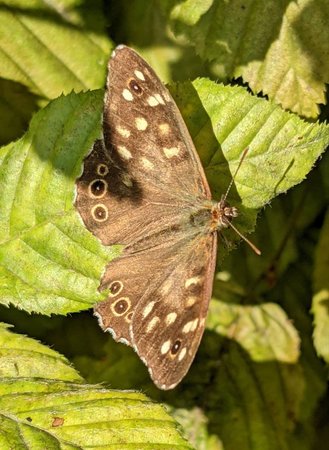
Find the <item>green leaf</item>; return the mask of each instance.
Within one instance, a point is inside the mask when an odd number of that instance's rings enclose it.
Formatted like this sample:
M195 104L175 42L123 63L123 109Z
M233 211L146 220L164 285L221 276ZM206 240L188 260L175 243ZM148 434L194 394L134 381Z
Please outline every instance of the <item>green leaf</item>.
M312 307L312 311L314 315L314 343L317 353L329 364L329 282L328 278L329 266L328 247L329 249L329 211L327 211L326 217L317 247L316 251L313 284L314 284L313 289L314 293Z
M20 141L0 150L0 315L4 321L60 350L74 362L88 381L108 381L111 387L139 389L169 404L171 413L181 423L190 442L200 450L295 450L326 449L328 440L328 412L326 332L326 252L327 221L318 239L329 198L328 155L322 153L328 142L328 126L307 124L268 102L249 96L243 89L223 87L204 79L171 87L195 141L216 199L225 193L246 145L250 148L227 198L241 213L235 224L244 234L252 230L259 212L256 232L252 239L263 252L259 258L242 245L219 265L207 328L192 368L175 391L161 392L154 387L142 362L131 348L117 344L99 328L89 312L62 317L34 315L3 306L11 302L25 310L59 314L84 309L102 298L97 289L104 268L118 252L104 247L88 233L74 209L75 179L82 171L82 160L100 133L101 92L60 98L34 118L29 132ZM241 76L255 92L265 93L276 102L307 116L315 116L328 78L328 1L200 0L142 0L114 2L66 0L43 1L7 0L0 5L1 138L4 143L21 136L36 108L62 92L100 87L104 81L110 41L127 42L141 51L163 80L188 80L211 74L220 79ZM150 412L150 401L133 393L114 393L98 386L82 385L79 376L63 357L24 336L17 336L0 326L0 377L0 421L0 449L91 448L157 448L155 441L163 438L160 448L187 448L179 436L169 445L166 440L172 419L165 415L158 421L157 410ZM225 252L226 242L238 240L228 229L219 242L219 259ZM328 108L322 108L321 120L328 121ZM141 421L146 403L147 426ZM303 181L284 196L276 196ZM123 439L113 445L112 437ZM180 39L173 39L172 29Z
M291 264L297 262L302 258L298 246L299 241L303 238L303 234L322 213L323 208L328 204L323 195L323 180L321 176L321 168L327 155L325 153L325 158L321 160L315 169L308 175L307 179L283 196L279 196L272 200L269 208L265 208L259 215L256 228L251 240L263 251L261 257L254 254L246 244L242 243L239 252L231 252L223 261L221 257L218 276L217 289L223 289L229 292L237 290L247 296L266 293L279 281ZM222 251L218 251L220 256Z
M143 0L136 0L132 3L131 0L122 0L119 2L111 2L108 7L111 24L111 31L117 43L125 42L131 44L143 57L152 67L163 82L178 81L195 78L205 73L202 60L196 56L193 48L184 48L172 40L168 35L168 28L166 19L165 4L164 0L153 0L152 2Z
M249 148L249 152L236 177L228 198L231 204L238 207L242 216L235 222L243 232L248 231L254 226L256 210L268 203L277 195L286 191L303 180L326 147L329 142L329 129L327 125L312 124L304 121L293 114L285 112L278 106L273 103L250 95L242 87L229 87L217 84L205 79L199 79L191 83L176 84L171 91L187 123L190 132L203 163L214 198L219 199L226 190L239 163L244 149ZM233 234L228 233L229 240L236 240Z
M305 116L314 117L318 115L318 104L325 102L324 94L325 84L329 78L328 49L329 35L328 26L329 8L326 0L314 2L307 0L277 2L276 0L249 0L242 2L238 0L227 1L223 0L194 1L188 0L182 1L172 0L168 2L168 13L174 33L182 40L195 46L197 53L205 59L212 61L214 73L222 79L242 76L244 81L248 82L254 92L261 92L273 99L284 107Z
M18 450L34 449L35 450L52 449L56 450L59 448L65 450L81 449L81 447L74 446L61 441L54 436L43 430L29 424L24 420L20 420L13 416L4 413L0 413L0 427L1 431L0 438L0 445L2 449L7 450L13 449Z
M11 333L4 324L0 324L0 346L1 350L0 363L0 449L42 449L104 448L126 449L131 448L142 449L168 448L187 449L192 447L179 435L175 421L164 411L163 407L152 402L142 394L131 392L111 391L102 387L81 384L82 379L68 363L64 357L52 350L29 338Z
M190 409L178 408L176 409L172 408L171 413L176 420L181 424L184 429L185 434L188 438L189 442L193 443L194 447L199 450L225 450L218 436L215 434L208 435L208 421L206 415L201 408L195 407Z
M0 21L3 25L1 29L0 40L0 76L9 80L18 82L28 87L33 93L46 98L55 98L63 92L68 93L73 89L77 91L99 88L104 84L106 65L111 47L110 42L106 35L104 17L102 13L102 2L97 0L85 6L78 0L56 0L50 3L39 0L6 0L1 2L0 9Z
M34 340L24 336L10 332L7 325L0 323L0 378L11 377L15 377L19 378L26 377L31 377L53 379L65 381L71 381L80 382L82 379L63 356Z
M28 132L22 139L0 150L0 186L2 194L0 200L0 301L5 304L11 303L22 309L48 314L54 312L63 314L88 308L105 297L105 293L100 294L97 290L103 269L115 254L116 250L105 247L84 228L74 208L75 180L80 174L82 161L100 132L100 115L102 107L103 92L98 91L79 95L73 94L59 98L35 116Z
M229 444L227 448L252 449L288 449L287 438L297 419L304 388L304 382L298 362L299 356L299 336L283 311L278 305L268 303L252 306L229 304L224 301L212 302L208 317L207 328L226 338L222 345L220 365L214 373L215 390L212 395L211 405L222 404L221 413L212 419L218 424L222 441Z
M298 334L292 324L288 321L285 313L277 304L265 303L261 305L252 306L248 306L229 304L223 301L212 302L208 317L207 328L215 331L222 336L227 338L234 339L250 356L253 361L260 362L275 360L279 362L290 364L294 364L298 361L299 355L299 339Z
M0 381L0 409L6 416L5 424L8 430L11 441L15 441L22 446L26 434L31 446L23 448L39 448L56 449L63 445L77 446L79 448L111 448L120 450L129 449L174 449L180 450L193 448L178 434L176 422L164 411L163 407L152 402L142 394L125 391L111 391L101 387L47 380L40 381L29 379L22 379L18 382L5 378ZM40 442L49 442L49 447L42 447ZM5 450L10 448L8 444L1 447Z
M311 287L311 279L310 277L314 247L307 237L304 235L300 242L299 260L293 265L289 269L281 278L277 287L271 294L276 299L281 299L282 305L297 329L301 339L301 346L300 365L302 370L301 374L304 384L303 394L299 406L298 414L296 418L295 433L289 436L289 440L293 448L309 450L312 446L314 440L317 434L314 424L314 418L316 417L319 404L321 402L326 391L327 375L325 368L317 356L312 341L312 319L309 313L312 292Z

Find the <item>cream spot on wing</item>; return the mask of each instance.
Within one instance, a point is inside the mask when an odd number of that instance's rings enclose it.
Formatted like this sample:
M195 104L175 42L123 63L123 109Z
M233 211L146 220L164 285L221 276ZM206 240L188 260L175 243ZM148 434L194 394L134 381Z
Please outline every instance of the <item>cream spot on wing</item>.
M164 343L161 347L161 350L160 350L162 354L164 354L168 352L171 346L171 341L169 340L165 342Z
M169 148L165 147L163 149L164 153L167 158L171 158L178 155L180 151L178 147L173 147Z
M159 103L163 105L165 105L165 102L163 98L160 94L156 93L158 94L155 94L154 96Z
M143 167L147 170L152 170L154 167L153 163L148 159L144 157L141 158L141 159Z
M123 127L119 126L117 126L116 129L118 133L122 136L126 138L129 138L131 133L130 132L129 130Z
M129 90L128 89L124 89L122 93L123 98L128 101L133 101L133 96Z
M136 77L141 80L144 81L145 81L145 79L144 75L141 71L137 70L134 71Z
M187 288L191 286L192 285L194 285L200 283L201 279L203 279L199 276L195 276L195 277L190 278L186 280L185 284L185 288Z
M171 279L167 279L163 284L161 288L161 292L163 295L167 295L170 290L172 286L172 282Z
M183 328L182 331L184 333L189 333L191 331L195 331L197 327L199 320L198 318L195 319L186 323Z
M148 123L145 118L139 117L138 116L135 120L136 128L140 131L144 131L148 127Z
M161 134L166 135L169 133L170 128L168 123L163 123L159 124L159 130Z
M154 107L158 105L159 105L159 103L157 99L153 96L149 96L151 97L148 97L147 102L150 105L148 106Z
M123 173L121 177L123 184L124 184L128 187L132 187L133 185L133 183L131 178L127 173Z
M173 312L171 313L170 313L166 316L165 321L166 325L168 326L174 323L177 317L177 313Z
M117 149L118 152L121 157L128 160L132 158L132 155L130 151L124 146L118 146Z
M167 385L161 385L161 389L168 390L170 390L176 387L178 383L173 383L175 384Z
M179 354L178 359L180 361L186 356L187 350L185 346L184 349L183 347Z
M142 313L143 317L144 318L145 318L150 314L154 307L155 303L155 301L151 301L144 309Z
M197 328L199 321L199 320L197 317L193 322L191 326L191 331L195 331Z
M146 333L147 333L151 332L160 321L160 318L157 316L156 316L151 319L151 320L147 325L146 329Z
M190 332L190 331L193 321L188 321L190 322L187 322L184 326L182 330L183 333L187 333Z
M189 296L186 300L185 304L187 308L192 306L198 301L198 297L194 296Z

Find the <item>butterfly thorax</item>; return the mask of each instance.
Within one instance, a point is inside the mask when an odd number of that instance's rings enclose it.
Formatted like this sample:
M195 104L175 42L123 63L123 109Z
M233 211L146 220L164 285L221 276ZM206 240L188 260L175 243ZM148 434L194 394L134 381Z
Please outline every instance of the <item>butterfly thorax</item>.
M238 211L236 207L231 207L224 197L223 195L219 202L214 202L212 209L212 220L211 227L212 231L216 231L222 228L227 228L232 220L234 218L238 216Z

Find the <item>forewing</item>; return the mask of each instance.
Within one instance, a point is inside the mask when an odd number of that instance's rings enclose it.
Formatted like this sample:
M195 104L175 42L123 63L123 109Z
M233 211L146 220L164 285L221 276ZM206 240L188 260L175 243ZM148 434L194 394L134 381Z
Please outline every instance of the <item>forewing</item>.
M205 196L210 198L210 191L199 158L185 124L178 109L169 92L149 65L133 50L124 46L119 46L113 53L108 65L107 93L105 101L103 125L105 146L111 153L113 158L120 166L123 162L132 178L144 185L146 196L149 189L152 196L157 192L157 197L166 200L173 196L179 199L185 196L196 198Z
M84 172L77 182L77 207L87 228L108 245L115 243L130 245L143 238L158 234L165 228L174 226L186 209L195 207L197 203L210 197L210 191L199 159L185 125L177 108L168 91L148 64L132 50L121 45L114 51L109 63L109 67L103 117L103 131L104 139L96 142L90 155L84 160Z

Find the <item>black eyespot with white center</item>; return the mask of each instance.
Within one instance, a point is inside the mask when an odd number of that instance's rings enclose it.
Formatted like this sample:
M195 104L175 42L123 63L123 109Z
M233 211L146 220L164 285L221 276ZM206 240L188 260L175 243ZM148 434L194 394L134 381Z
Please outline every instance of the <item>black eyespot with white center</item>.
M131 79L129 82L129 88L134 91L137 95L142 95L143 91L143 90L140 85L135 79Z
M107 184L104 180L100 179L95 179L97 180L92 181L89 187L91 196L95 198L100 198L104 196L107 188Z
M176 355L178 352L181 346L181 342L180 340L176 340L172 347L171 348L171 353L172 355Z

